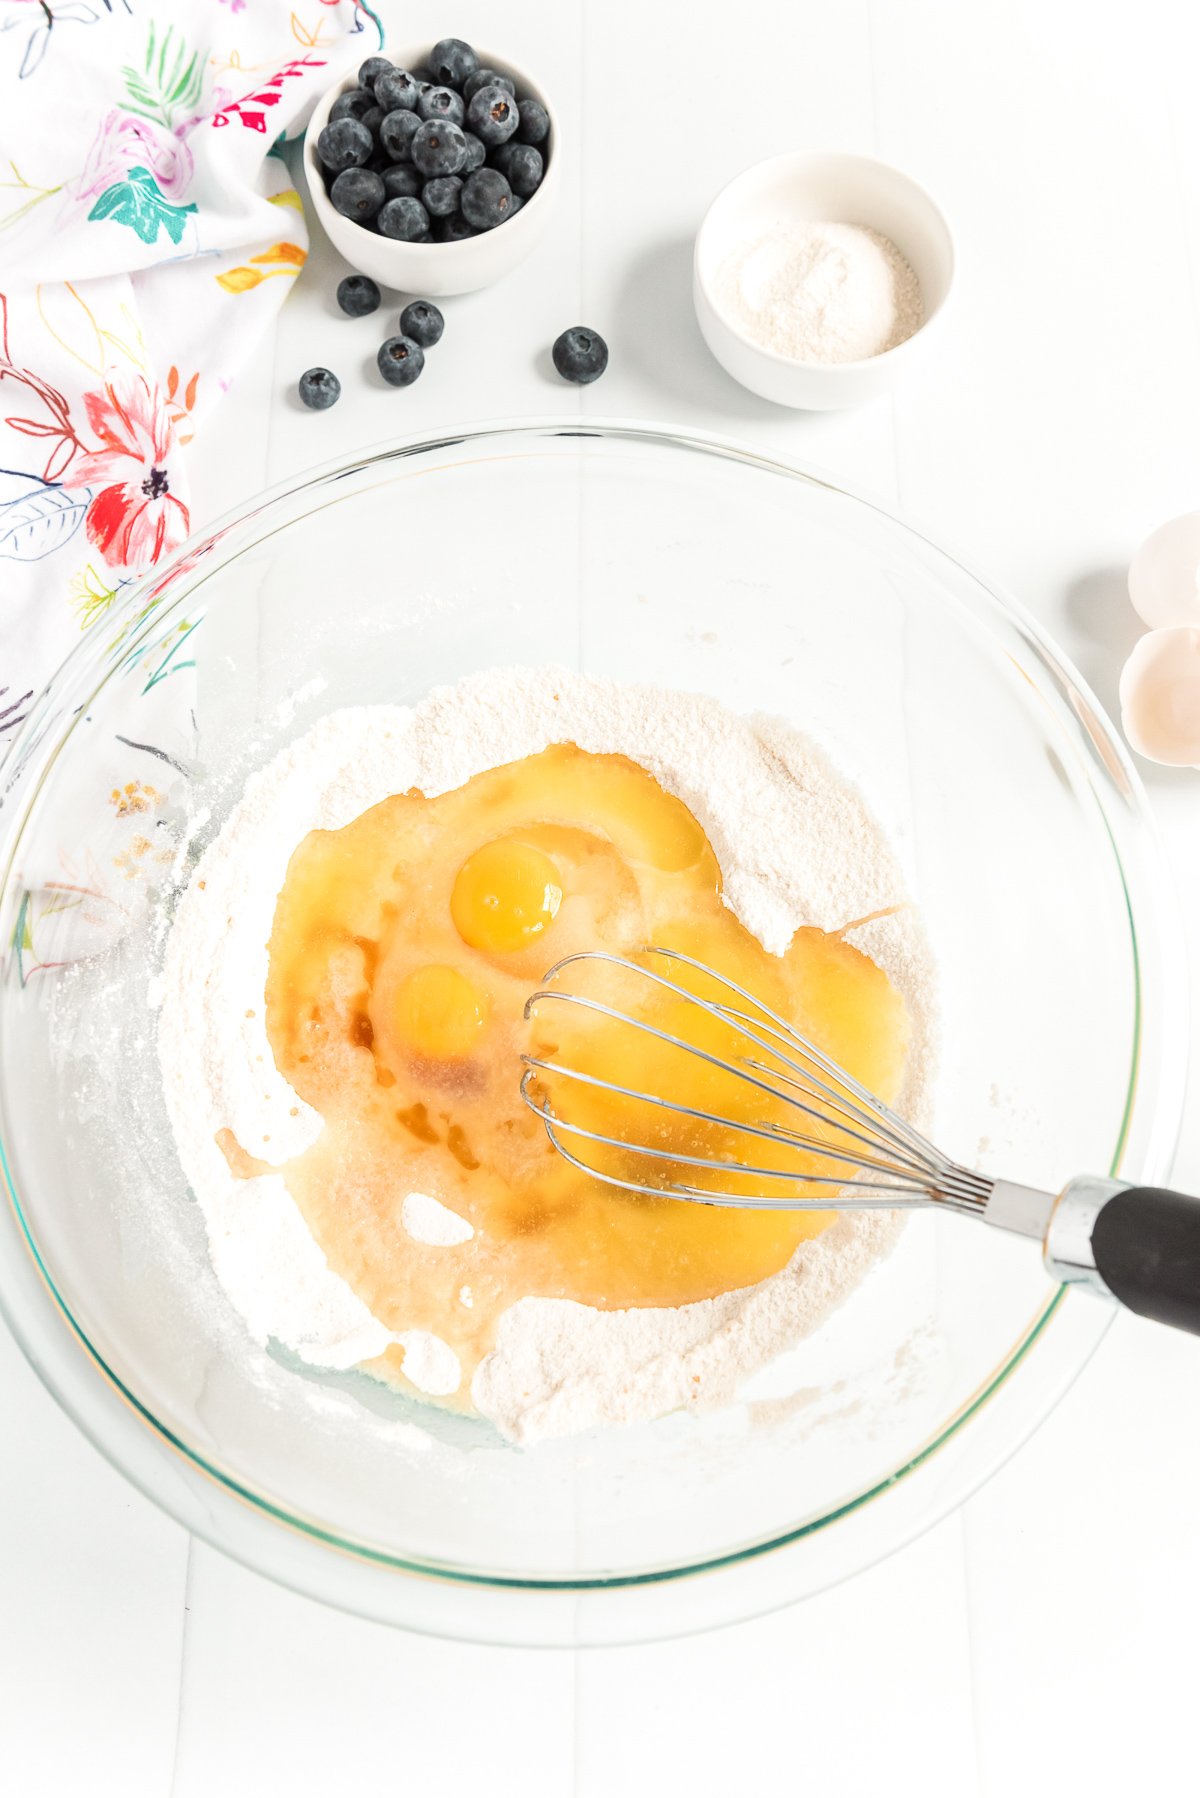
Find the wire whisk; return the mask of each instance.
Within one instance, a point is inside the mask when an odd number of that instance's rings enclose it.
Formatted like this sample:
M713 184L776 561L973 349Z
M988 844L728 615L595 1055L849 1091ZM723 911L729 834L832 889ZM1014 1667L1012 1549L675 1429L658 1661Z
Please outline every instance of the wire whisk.
M520 1084L521 1097L542 1122L554 1149L581 1172L629 1194L741 1208L807 1210L942 1208L1042 1242L1046 1268L1054 1278L1118 1300L1142 1314L1200 1334L1200 1201L1171 1191L1086 1175L1071 1180L1058 1194L979 1173L951 1158L760 998L702 962L676 950L652 946L628 957L597 949L567 956L550 969L524 1009L532 1031ZM577 990L588 977L601 981L601 992Z
M542 1120L552 1143L569 1162L606 1183L631 1191L745 1208L784 1203L789 1209L829 1209L834 1195L839 1208L893 1208L936 1201L958 1210L977 1212L985 1207L992 1182L954 1162L760 999L705 964L675 950L652 947L637 960L602 950L569 955L551 968L525 1006L526 1019L543 1018L551 1005L575 1008L614 1026L628 1027L745 1085L761 1101L761 1109L740 1118L627 1085L588 1069L532 1052L523 1056L522 1097ZM632 1122L637 1107L712 1128L731 1144L731 1152L720 1156L696 1155L665 1144L616 1136L580 1123L553 1103L547 1081L612 1095ZM591 970L601 966L632 975L663 996L728 1028L734 1040L726 1055L657 1023L652 1015L556 984L566 969ZM566 1140L618 1151L623 1165L644 1158L647 1177L615 1173L569 1148ZM725 997L706 997L657 970L653 961L690 969ZM738 1176L740 1191L683 1177L685 1168ZM764 1143L792 1153L779 1165L765 1165L755 1150ZM770 1183L762 1192L747 1192L745 1181Z

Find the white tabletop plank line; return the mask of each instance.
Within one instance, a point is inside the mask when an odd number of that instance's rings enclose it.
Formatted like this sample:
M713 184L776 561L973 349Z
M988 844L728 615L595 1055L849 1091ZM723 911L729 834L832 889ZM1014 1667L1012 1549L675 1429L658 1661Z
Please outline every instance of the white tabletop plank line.
M22 1798L62 1798L77 1791L101 1798L164 1798L169 1785L180 1655L180 1628L187 1536L115 1473L50 1400L5 1330L0 1328L0 1437L7 1446L5 1473L0 1482L0 1787Z
M188 1688L191 1610L194 1599L194 1558L197 1544L195 1538L189 1537L185 1567L180 1634L179 1673L175 1695L174 1724L169 1791L169 1798L177 1798L180 1781L180 1753L183 1730L184 1698Z

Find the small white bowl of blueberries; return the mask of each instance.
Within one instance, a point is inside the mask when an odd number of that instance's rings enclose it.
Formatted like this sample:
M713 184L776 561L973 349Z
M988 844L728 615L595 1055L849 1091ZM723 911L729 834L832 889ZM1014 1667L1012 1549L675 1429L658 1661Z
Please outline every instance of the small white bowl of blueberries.
M461 294L489 285L520 263L542 237L558 190L557 122L544 93L529 75L507 60L448 37L431 47L408 47L396 57L372 56L328 91L316 107L306 133L304 156L314 208L329 238L354 269L388 287L431 296Z

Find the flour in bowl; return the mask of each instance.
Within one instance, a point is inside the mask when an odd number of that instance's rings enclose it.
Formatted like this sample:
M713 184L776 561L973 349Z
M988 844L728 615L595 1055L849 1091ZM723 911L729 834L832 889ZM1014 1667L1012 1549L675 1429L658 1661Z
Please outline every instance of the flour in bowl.
M278 1339L311 1365L347 1369L400 1349L405 1379L430 1396L464 1401L454 1350L431 1331L385 1324L327 1261L279 1171L319 1139L323 1121L279 1072L266 1030L267 945L290 858L310 830L338 830L395 793L449 793L483 771L568 742L591 754L627 756L686 804L706 833L723 874L725 903L770 953L781 954L801 925L841 933L882 969L906 1003L913 1031L898 1109L917 1120L925 1113L932 1072L932 981L928 953L891 853L864 805L812 743L778 719L742 719L705 696L621 685L556 669L500 669L436 691L416 708L371 707L330 713L254 777L192 875L172 927L164 966L159 1051L168 1108L183 1167L204 1215L214 1270L256 1342ZM504 1310L468 1388L473 1407L517 1443L656 1416L676 1408L726 1401L746 1376L815 1328L889 1248L898 1226L891 1214L849 1213L798 1247L783 1270L751 1286L682 1305L603 1310L571 1300L524 1296ZM397 1198L399 1227L445 1266L471 1251L471 1225L415 1183ZM235 1175L222 1140L253 1146L254 1166ZM454 1310L477 1317L476 1297L459 1278Z

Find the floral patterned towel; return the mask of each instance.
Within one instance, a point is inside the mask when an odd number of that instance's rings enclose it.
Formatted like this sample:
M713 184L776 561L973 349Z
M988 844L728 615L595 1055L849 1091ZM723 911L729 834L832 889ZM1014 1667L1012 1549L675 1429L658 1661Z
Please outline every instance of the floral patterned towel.
M307 237L301 203L276 148L302 126L316 98L345 65L378 50L382 38L372 9L350 0L0 0L0 756L34 693L133 578L178 547L191 530L185 448L266 331L305 258Z

